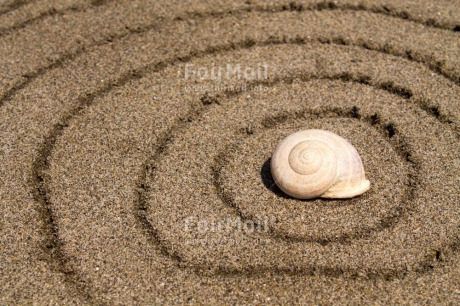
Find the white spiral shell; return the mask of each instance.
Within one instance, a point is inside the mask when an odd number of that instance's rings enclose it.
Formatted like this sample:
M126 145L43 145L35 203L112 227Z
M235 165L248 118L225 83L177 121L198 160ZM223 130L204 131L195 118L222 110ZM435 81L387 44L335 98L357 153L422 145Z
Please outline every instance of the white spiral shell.
M363 164L357 151L347 140L329 131L313 129L296 132L288 136L277 145L271 160L271 172L275 182L282 191L293 197L301 199L308 199L317 197L328 198L351 198L362 194L370 188L370 182L366 179Z

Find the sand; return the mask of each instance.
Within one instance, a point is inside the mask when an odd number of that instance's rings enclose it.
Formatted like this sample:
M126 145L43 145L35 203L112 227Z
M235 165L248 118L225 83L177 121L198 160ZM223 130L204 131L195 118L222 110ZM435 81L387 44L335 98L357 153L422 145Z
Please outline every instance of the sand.
M4 1L0 6L0 200L1 220L0 304L76 305L153 304L458 304L460 300L460 139L460 3L456 1L271 1L38 1ZM269 171L270 157L277 143L292 132L309 128L330 130L349 140L359 152L372 188L362 196L347 200L297 200L285 195L277 188Z

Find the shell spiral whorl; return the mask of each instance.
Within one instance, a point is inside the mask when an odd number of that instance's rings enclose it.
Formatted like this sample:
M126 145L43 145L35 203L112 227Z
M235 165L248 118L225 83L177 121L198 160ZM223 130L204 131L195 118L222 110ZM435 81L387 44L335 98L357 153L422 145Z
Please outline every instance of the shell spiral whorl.
M278 187L288 195L301 199L306 199L318 197L329 198L350 198L361 194L369 189L370 183L365 177L364 169L359 155L355 148L347 141L341 137L328 131L312 129L298 132L287 137L278 144L272 157L271 164L272 175Z

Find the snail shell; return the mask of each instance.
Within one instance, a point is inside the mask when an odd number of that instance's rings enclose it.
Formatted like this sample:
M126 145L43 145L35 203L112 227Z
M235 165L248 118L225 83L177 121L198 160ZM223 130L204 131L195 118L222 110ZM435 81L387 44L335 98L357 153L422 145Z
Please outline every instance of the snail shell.
M362 194L370 188L370 183L366 178L361 159L355 148L345 139L331 132L317 129L310 129L291 134L279 143L276 148L271 160L271 172L275 182L282 191L293 197L301 199L308 199L317 197L328 198L351 198Z

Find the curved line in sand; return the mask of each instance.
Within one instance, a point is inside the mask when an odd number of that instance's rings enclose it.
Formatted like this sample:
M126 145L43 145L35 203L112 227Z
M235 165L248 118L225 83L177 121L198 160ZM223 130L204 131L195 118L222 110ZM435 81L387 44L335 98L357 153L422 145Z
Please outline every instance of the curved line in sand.
M0 107L13 96L16 92L25 88L35 79L49 71L63 66L64 62L74 61L79 56L86 53L90 47L103 46L118 40L138 34L141 34L155 29L162 22L155 22L136 29L129 28L127 33L116 35L110 34L105 38L92 44L82 46L74 52L70 53L65 53L55 61L48 65L40 67L33 71L22 76L27 79L15 83L0 99ZM366 42L356 43L347 42L345 37L330 37L328 38L318 38L318 42L326 43L355 46L407 59L413 62L422 64L435 73L440 75L458 85L460 85L460 80L457 76L453 76L443 71L438 60L435 60L434 63L415 58L411 54L412 50L407 50L401 54L394 51L390 51L383 46L377 48L370 45ZM241 14L247 12L259 12L250 7L249 9L231 10L220 13L208 12L205 14L189 13L182 17L175 17L171 22L176 22L187 17L192 19L203 20L217 16L229 14ZM273 13L273 14L283 12L283 9L274 10L269 8L264 8L259 11ZM409 19L398 17L388 14L380 13L380 14L406 21ZM379 14L371 10L361 9L364 11L374 14ZM348 9L352 11L362 10L360 9Z
M297 118L302 118L306 115L311 117L322 115L328 118L347 118L359 120L366 123L370 126L375 128L390 144L401 159L408 163L411 171L407 174L410 178L410 183L404 194L402 203L393 209L387 217L380 219L376 225L359 227L350 234L335 235L330 237L316 238L295 237L288 234L277 232L271 227L269 229L269 235L273 238L287 240L291 242L302 242L309 243L313 242L325 245L332 242L343 244L349 244L353 239L360 238L368 238L372 233L384 230L393 227L403 216L404 208L413 211L412 202L419 180L419 176L420 170L417 164L411 160L411 153L407 150L408 146L402 138L397 140L392 137L400 133L391 126L392 134L388 132L389 126L373 120L373 116L380 118L377 113L372 116L366 117L362 117L359 113L359 108L346 110L338 109L329 109L317 112L310 110L305 110L301 112L292 114L284 114L281 118L277 116L265 119L273 122L268 126L264 126L264 129L270 129L282 122ZM221 171L228 158L227 152L231 152L230 150L224 149L214 161L211 167L213 171L213 183L222 202L233 209L238 216L244 221L249 220L257 224L255 216L248 215L244 215L232 198L221 186ZM336 76L322 77L314 77L309 79L328 80L342 80L341 75ZM348 80L348 82L363 84L356 80ZM234 143L226 147L234 147ZM372 87L379 89L378 85ZM327 199L323 199L327 205Z
M17 0L12 3L8 5L5 6L7 7L3 10L0 10L0 16L14 11L18 9L27 4L32 2L32 0Z
M64 9L58 10L54 8L51 8L47 10L42 12L38 15L13 25L9 27L0 28L0 38L4 36L8 35L32 25L45 19L49 17L58 16L64 16L69 13L72 12L72 13L85 12L89 9L93 7L102 6L108 3L107 1L98 1L96 0L84 6L72 6ZM25 1L26 3L20 6L26 5L29 1Z
M415 18L407 11L399 11L384 5L379 6L367 7L363 4L356 5L349 3L344 4L328 1L324 1L319 3L306 6L300 5L294 6L290 3L271 6L253 6L245 8L235 9L222 12L209 11L201 13L197 12L192 12L186 13L182 16L176 17L172 19L184 19L197 17L202 17L231 14L239 14L243 12L265 12L274 13L282 11L291 11L295 12L308 11L336 10L347 11L354 11L367 12L375 14L387 16L419 24L428 27L451 31L455 32L458 31L458 25L444 25L432 18L422 19ZM0 28L0 37L12 33L49 17L58 15L63 16L71 12L83 12L92 7L101 6L108 4L107 0L94 0L88 6L82 7L70 7L62 10L50 9L35 17L26 20L10 27ZM24 5L30 3L30 0L20 1L20 5L14 4L9 6L13 8L0 13L0 16L11 11L18 9Z
M138 184L137 195L136 216L143 228L148 234L148 240L158 245L162 254L172 259L178 267L189 268L200 274L207 275L212 268L192 265L183 260L181 256L167 247L164 243L158 232L148 219L145 213L149 208L144 195L148 189L146 182L147 176L152 174L157 160L167 147L173 134L178 132L187 126L189 121L179 119L174 126L161 136L154 154L145 162ZM214 274L227 276L246 275L260 275L268 272L299 275L317 274L336 277L346 275L353 277L362 277L359 270L323 267L313 267L289 270L282 268L252 267L239 270L215 269ZM419 168L412 159L403 140L396 143L390 143L397 153L412 166L409 175L411 185L405 195L406 200L409 204L416 188L419 172ZM362 121L375 128L389 140L397 133L392 126L393 133L389 136L388 132L389 126L379 124L370 117L363 118L353 110L332 109L328 115L337 117L354 118ZM408 271L385 270L376 270L368 273L365 277L391 279L404 277ZM295 239L281 235L275 235L274 239L287 239L293 242L316 242L324 245L331 242L346 243L362 233L358 233L354 235L341 237L337 240L315 240ZM391 215L380 223L375 230L381 230L393 226L401 216L403 205L400 205ZM194 109L187 117L193 121L201 116L212 104L204 105L199 109ZM324 77L312 76L302 77L308 80L316 79L343 80L344 76L340 75ZM420 268L417 272L428 272L433 258L427 258L426 262L420 263ZM364 84L380 90L385 90L392 94L396 94L379 86L363 83L356 80L347 80L350 82ZM213 184L216 184L219 169L213 169ZM264 85L270 86L289 78L284 78ZM235 208L231 203L227 202L223 195L223 203ZM247 218L241 214L235 209L236 213L243 218ZM230 95L239 95L239 92L234 92ZM214 164L219 163L218 157ZM289 119L288 117L282 119Z
M89 295L87 288L87 282L80 279L67 266L68 259L62 249L57 226L54 220L54 215L48 193L48 189L45 181L46 177L45 173L49 166L48 158L52 152L57 140L61 135L72 119L82 114L84 108L91 105L95 98L108 93L115 87L121 86L131 80L142 78L146 74L156 72L176 63L215 53L240 49L249 49L255 46L278 44L304 44L306 41L276 42L270 40L258 44L252 41L244 41L216 47L211 47L200 53L196 52L186 57L175 58L170 60L147 65L133 72L123 74L116 82L79 99L78 105L70 114L62 119L45 138L44 143L38 151L38 155L33 164L32 176L30 182L34 198L39 204L39 210L46 225L48 234L47 248L52 258L57 264L58 270L64 274L66 281L76 287L78 292L88 300L94 300ZM257 267L250 267L242 271L218 270L214 273L230 277L239 275L256 276L269 272L291 274L315 275L319 274L334 277L346 275L352 277L360 277L359 271L340 269L333 269L326 267L311 267L302 270L268 269L263 271ZM151 240L155 241L159 239L157 231L150 224L142 211L146 209L142 202L142 192L138 192L139 196L139 202L136 207L138 220L141 225L149 234ZM408 271L381 270L368 273L366 277L390 279L404 277ZM393 94L399 94L408 99L407 91L392 87L387 84L381 84L376 88L386 90ZM178 267L185 267L179 255L175 254L170 254L168 249L159 243L160 250L177 263ZM169 142L168 132L160 139L156 155L161 153ZM140 178L139 189L143 189L142 185L151 166L147 160ZM421 262L419 272L431 271L432 258L428 258L425 262ZM444 124L440 117L428 111L417 102L418 106ZM199 267L193 268L196 273L208 274ZM455 243L448 247L455 250L459 244ZM343 79L347 76L341 75L338 79ZM148 159L155 160L155 155ZM203 106L202 111L206 108Z

